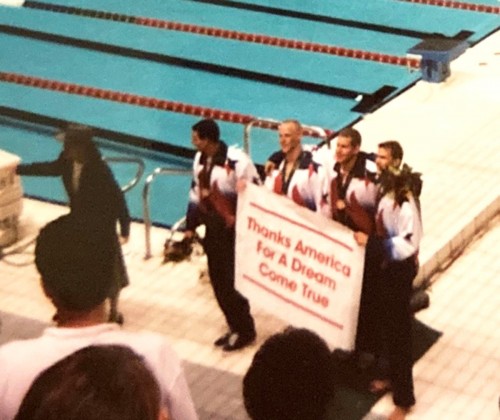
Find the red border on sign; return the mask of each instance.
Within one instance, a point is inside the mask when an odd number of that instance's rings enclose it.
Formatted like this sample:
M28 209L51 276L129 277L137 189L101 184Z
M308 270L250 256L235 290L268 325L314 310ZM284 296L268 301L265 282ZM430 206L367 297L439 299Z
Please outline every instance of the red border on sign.
M257 280L256 280L245 274L241 276L246 280L263 289L267 292L295 307L319 319L343 331L344 326L313 311L289 299L275 291L269 288Z
M254 202L249 202L250 206L254 207L264 212L279 218L285 220L290 223L300 227L304 229L314 233L327 239L345 248L351 252L353 251L353 248L345 243L334 238L322 232L309 227L305 225L290 219L282 215L262 207Z

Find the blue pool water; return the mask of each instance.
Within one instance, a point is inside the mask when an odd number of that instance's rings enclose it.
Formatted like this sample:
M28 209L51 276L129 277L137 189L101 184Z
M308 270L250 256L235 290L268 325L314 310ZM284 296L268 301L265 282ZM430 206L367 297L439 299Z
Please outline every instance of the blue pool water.
M0 72L10 72L199 106L277 120L296 118L304 123L337 131L363 117L363 112L355 108L360 99L387 85L395 89L384 101L388 100L420 79L420 73L400 66L173 31L44 10L0 7ZM94 10L161 19L389 54L403 57L408 49L420 42L419 34L439 33L451 37L463 31L471 32L468 42L475 42L498 27L498 16L489 14L386 0L341 0L337 2L285 0L278 3L266 0L240 1L221 0L217 6L208 0L144 0L140 2L117 0L65 0L64 5ZM24 122L0 116L0 148L16 153L26 162L52 159L58 156L60 145L52 139L53 129L35 125L29 115L74 122L191 150L190 131L198 117L8 83L0 82L0 108L23 112ZM190 176L162 177L155 181L151 193L152 217L156 223L170 225L184 215ZM146 176L158 167L189 169L191 162L174 156L97 139L104 156L130 155L142 158L146 165ZM26 194L60 202L66 199L59 179L24 177L23 182ZM261 164L278 145L275 131L257 128L252 131L251 157ZM243 124L220 121L222 137L229 144L243 144ZM142 219L142 194L145 176L138 186L126 195L133 217ZM126 184L135 173L134 165L112 163L112 169L120 184ZM245 5L279 9L281 14L245 9ZM347 95L332 94L332 89L342 89ZM314 84L315 89L304 89L304 83ZM483 0L482 4L497 4L492 0ZM324 16L323 22L314 16Z
M61 151L61 144L53 138L54 129L28 123L22 123L10 118L0 117L0 148L22 157L22 161L26 163L37 161L49 161L55 159ZM144 175L137 186L125 194L129 209L133 218L143 220L143 205L142 194L146 177L158 167L189 170L191 166L191 160L184 159L161 153L155 153L139 148L129 146L119 145L97 138L96 142L103 156L107 157L132 156L142 159L146 166ZM184 215L187 203L187 195L191 181L191 176L160 176L152 183L150 194L151 216L156 224L171 225ZM48 200L60 203L67 203L67 198L60 177L46 177L22 176L22 182L25 193L29 196ZM136 175L136 164L111 162L109 164L119 184L125 185Z

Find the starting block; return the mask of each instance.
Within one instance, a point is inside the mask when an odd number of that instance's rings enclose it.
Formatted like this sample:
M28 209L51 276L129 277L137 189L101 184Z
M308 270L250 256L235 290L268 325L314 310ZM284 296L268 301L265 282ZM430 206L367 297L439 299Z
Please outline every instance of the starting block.
M450 62L462 54L469 46L466 41L446 38L431 38L422 41L408 50L409 54L421 56L420 68L422 72L422 78L426 81L436 83L444 82L451 74L450 67Z

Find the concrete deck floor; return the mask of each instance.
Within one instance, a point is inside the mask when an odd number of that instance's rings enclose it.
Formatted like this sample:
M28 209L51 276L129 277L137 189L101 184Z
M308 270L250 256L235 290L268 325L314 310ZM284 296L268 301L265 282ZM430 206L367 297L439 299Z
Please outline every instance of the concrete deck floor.
M376 150L377 142L397 138L405 148L405 161L425 175L422 203L425 236L422 244L420 280L432 279L431 307L417 314L417 319L444 334L414 366L417 404L408 419L497 419L499 415L500 378L500 257L498 244L500 240L500 49L500 31L468 51L452 64L452 76L442 84L420 82L400 96L364 119L357 126L363 135L363 150ZM224 323L208 283L199 275L205 270L204 256L194 256L190 262L162 265L162 245L168 231L155 228L152 232L153 258L144 261L144 225L133 223L131 241L123 248L132 284L122 293L121 307L126 319L125 329L149 329L166 335L184 361L195 404L202 420L247 419L241 399L241 380L255 352L263 341L284 326L283 322L261 311L254 310L259 339L254 345L239 352L225 354L213 347L212 341L224 331ZM0 316L2 323L0 342L37 336L50 321L54 310L42 294L34 265L31 245L22 252L4 256L0 261ZM46 222L65 212L66 208L26 199L21 222L21 243L27 243ZM368 420L383 419L391 410L391 400L389 394L378 402L367 416Z

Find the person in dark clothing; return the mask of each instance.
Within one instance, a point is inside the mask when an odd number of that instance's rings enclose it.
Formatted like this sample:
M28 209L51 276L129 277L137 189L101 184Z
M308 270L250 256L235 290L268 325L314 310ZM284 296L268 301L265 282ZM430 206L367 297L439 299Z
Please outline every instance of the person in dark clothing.
M71 123L66 129L56 134L56 138L63 142L63 150L56 160L47 162L38 162L27 164L22 164L17 167L17 173L21 175L38 176L61 176L69 201L70 212L79 222L102 235L109 235L116 239L113 241L115 260L115 282L109 294L110 300L110 321L123 323L123 316L118 310L118 298L121 289L128 285L129 281L121 250L120 244L128 241L130 230L130 217L124 195L117 183L108 165L104 162L98 149L92 140L92 131L90 127ZM120 239L117 235L116 226L117 220L120 225Z
M237 190L237 182L244 181L258 183L259 177L256 169L248 156L241 150L232 146L228 147L219 137L219 127L212 119L198 121L192 128L192 142L197 150L193 165L193 180L190 192L186 219L187 227L184 240L191 240L197 226L203 224L207 230L202 244L207 256L209 276L214 293L230 330L215 341L214 345L222 347L224 351L233 351L244 347L252 343L256 336L254 321L250 313L249 301L235 289L235 225Z

